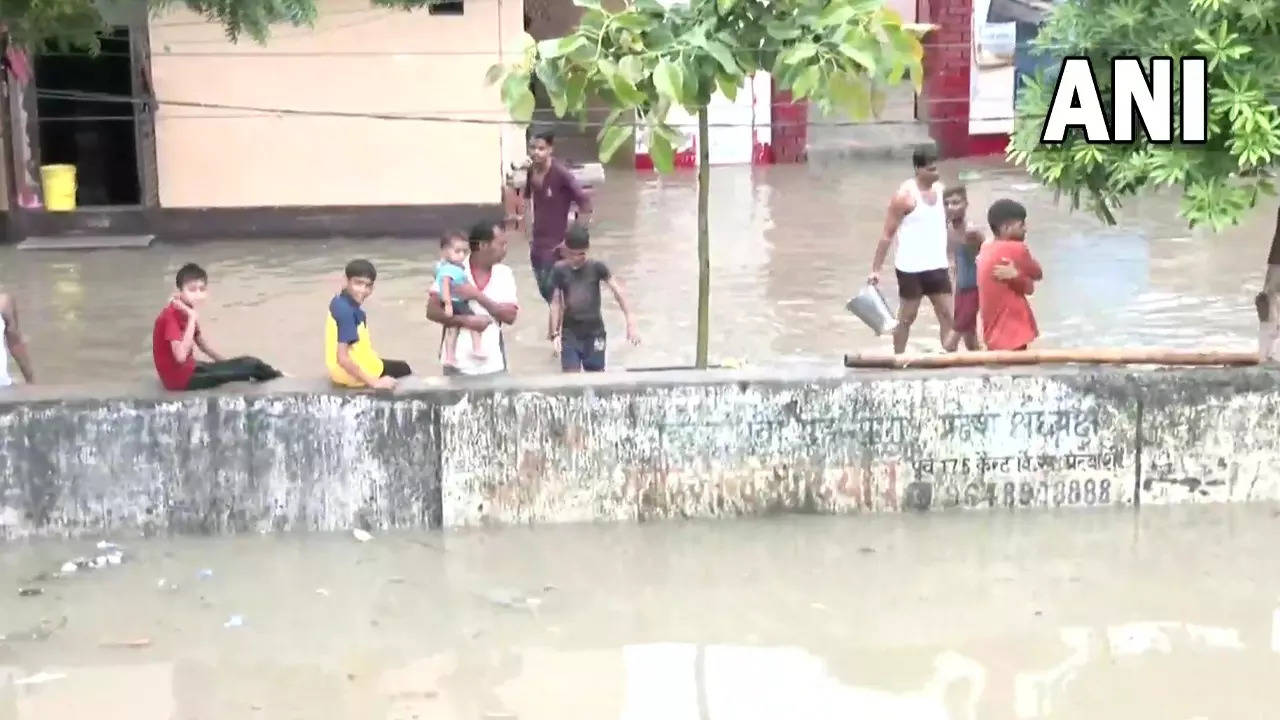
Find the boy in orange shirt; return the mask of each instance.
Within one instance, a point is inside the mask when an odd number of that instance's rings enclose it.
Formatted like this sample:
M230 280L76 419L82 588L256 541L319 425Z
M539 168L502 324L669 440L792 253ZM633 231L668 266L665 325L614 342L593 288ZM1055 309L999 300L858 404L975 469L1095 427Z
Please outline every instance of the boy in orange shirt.
M1021 204L1009 199L1001 199L992 204L988 212L988 220L994 238L982 246L977 259L979 302L985 346L991 350L1023 350L1038 337L1038 328L1027 297L1034 292L1034 285L1044 277L1040 266L1031 255L1025 243L1026 227L1026 210Z

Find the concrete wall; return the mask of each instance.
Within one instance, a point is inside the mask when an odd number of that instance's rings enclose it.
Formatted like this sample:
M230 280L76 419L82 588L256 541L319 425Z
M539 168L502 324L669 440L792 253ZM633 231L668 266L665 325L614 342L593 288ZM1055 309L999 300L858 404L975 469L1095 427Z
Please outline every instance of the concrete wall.
M305 384L262 392L177 395L134 392L135 398L59 400L16 393L0 405L0 537L130 531L220 532L256 530L374 528L731 516L787 511L833 513L1100 506L1280 499L1280 370L1101 371L1050 372L753 374L749 373L661 373L595 377L506 378L458 385L435 378L393 395L338 393Z
M523 7L517 0L466 1L463 15L452 16L374 8L353 0L318 0L320 17L314 29L277 27L267 46L228 43L221 28L185 11L172 11L150 22L153 88L160 101L197 102L248 107L506 120L497 88L484 85L485 70L499 59L500 36L508 62L519 57ZM498 202L502 178L502 155L524 156L523 128L510 126L287 115L162 105L156 117L156 151L160 205L167 208L338 205L409 205Z

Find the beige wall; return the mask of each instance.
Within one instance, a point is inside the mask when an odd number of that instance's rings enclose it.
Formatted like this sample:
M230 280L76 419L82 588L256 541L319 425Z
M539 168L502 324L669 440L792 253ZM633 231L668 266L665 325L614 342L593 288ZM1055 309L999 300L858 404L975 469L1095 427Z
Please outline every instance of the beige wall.
M889 7L897 11L907 22L915 22L917 14L917 0L886 0L885 4Z
M279 26L265 47L245 41L236 46L224 40L221 29L185 12L169 13L150 22L153 83L160 102L186 101L265 108L506 119L496 88L483 84L484 71L499 58L499 18L508 61L519 56L522 15L520 0L467 0L461 17L383 10L350 0L318 0L321 15L313 30ZM503 153L511 160L523 154L523 127L280 115L234 110L215 110L162 104L156 119L156 148L160 203L165 207L220 207L294 205L361 205L497 203L502 179Z

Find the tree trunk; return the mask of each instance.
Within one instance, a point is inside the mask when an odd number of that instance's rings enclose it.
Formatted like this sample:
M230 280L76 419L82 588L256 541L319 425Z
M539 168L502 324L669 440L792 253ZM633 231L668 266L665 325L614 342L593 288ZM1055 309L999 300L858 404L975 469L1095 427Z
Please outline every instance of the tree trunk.
M709 129L708 112L705 106L698 110L698 216L697 220L698 238L698 317L696 355L695 364L697 368L706 368L708 363L710 270L708 205L709 195Z
M1278 207L1276 223L1267 260L1267 266L1262 291L1254 298L1259 322L1259 339L1258 352L1261 362L1268 364L1280 363L1280 207Z

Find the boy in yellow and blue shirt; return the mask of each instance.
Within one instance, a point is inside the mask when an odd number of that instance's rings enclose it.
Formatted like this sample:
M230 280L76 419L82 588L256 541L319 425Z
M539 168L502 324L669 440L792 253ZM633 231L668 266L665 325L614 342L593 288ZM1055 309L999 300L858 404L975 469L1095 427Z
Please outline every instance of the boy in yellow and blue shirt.
M377 271L369 260L357 259L348 263L345 269L346 283L342 291L331 300L326 320L325 358L330 377L335 384L350 387L366 387L390 390L395 387L398 379L412 374L410 366L402 361L381 358L373 347L367 323L367 316L361 305L372 295Z

